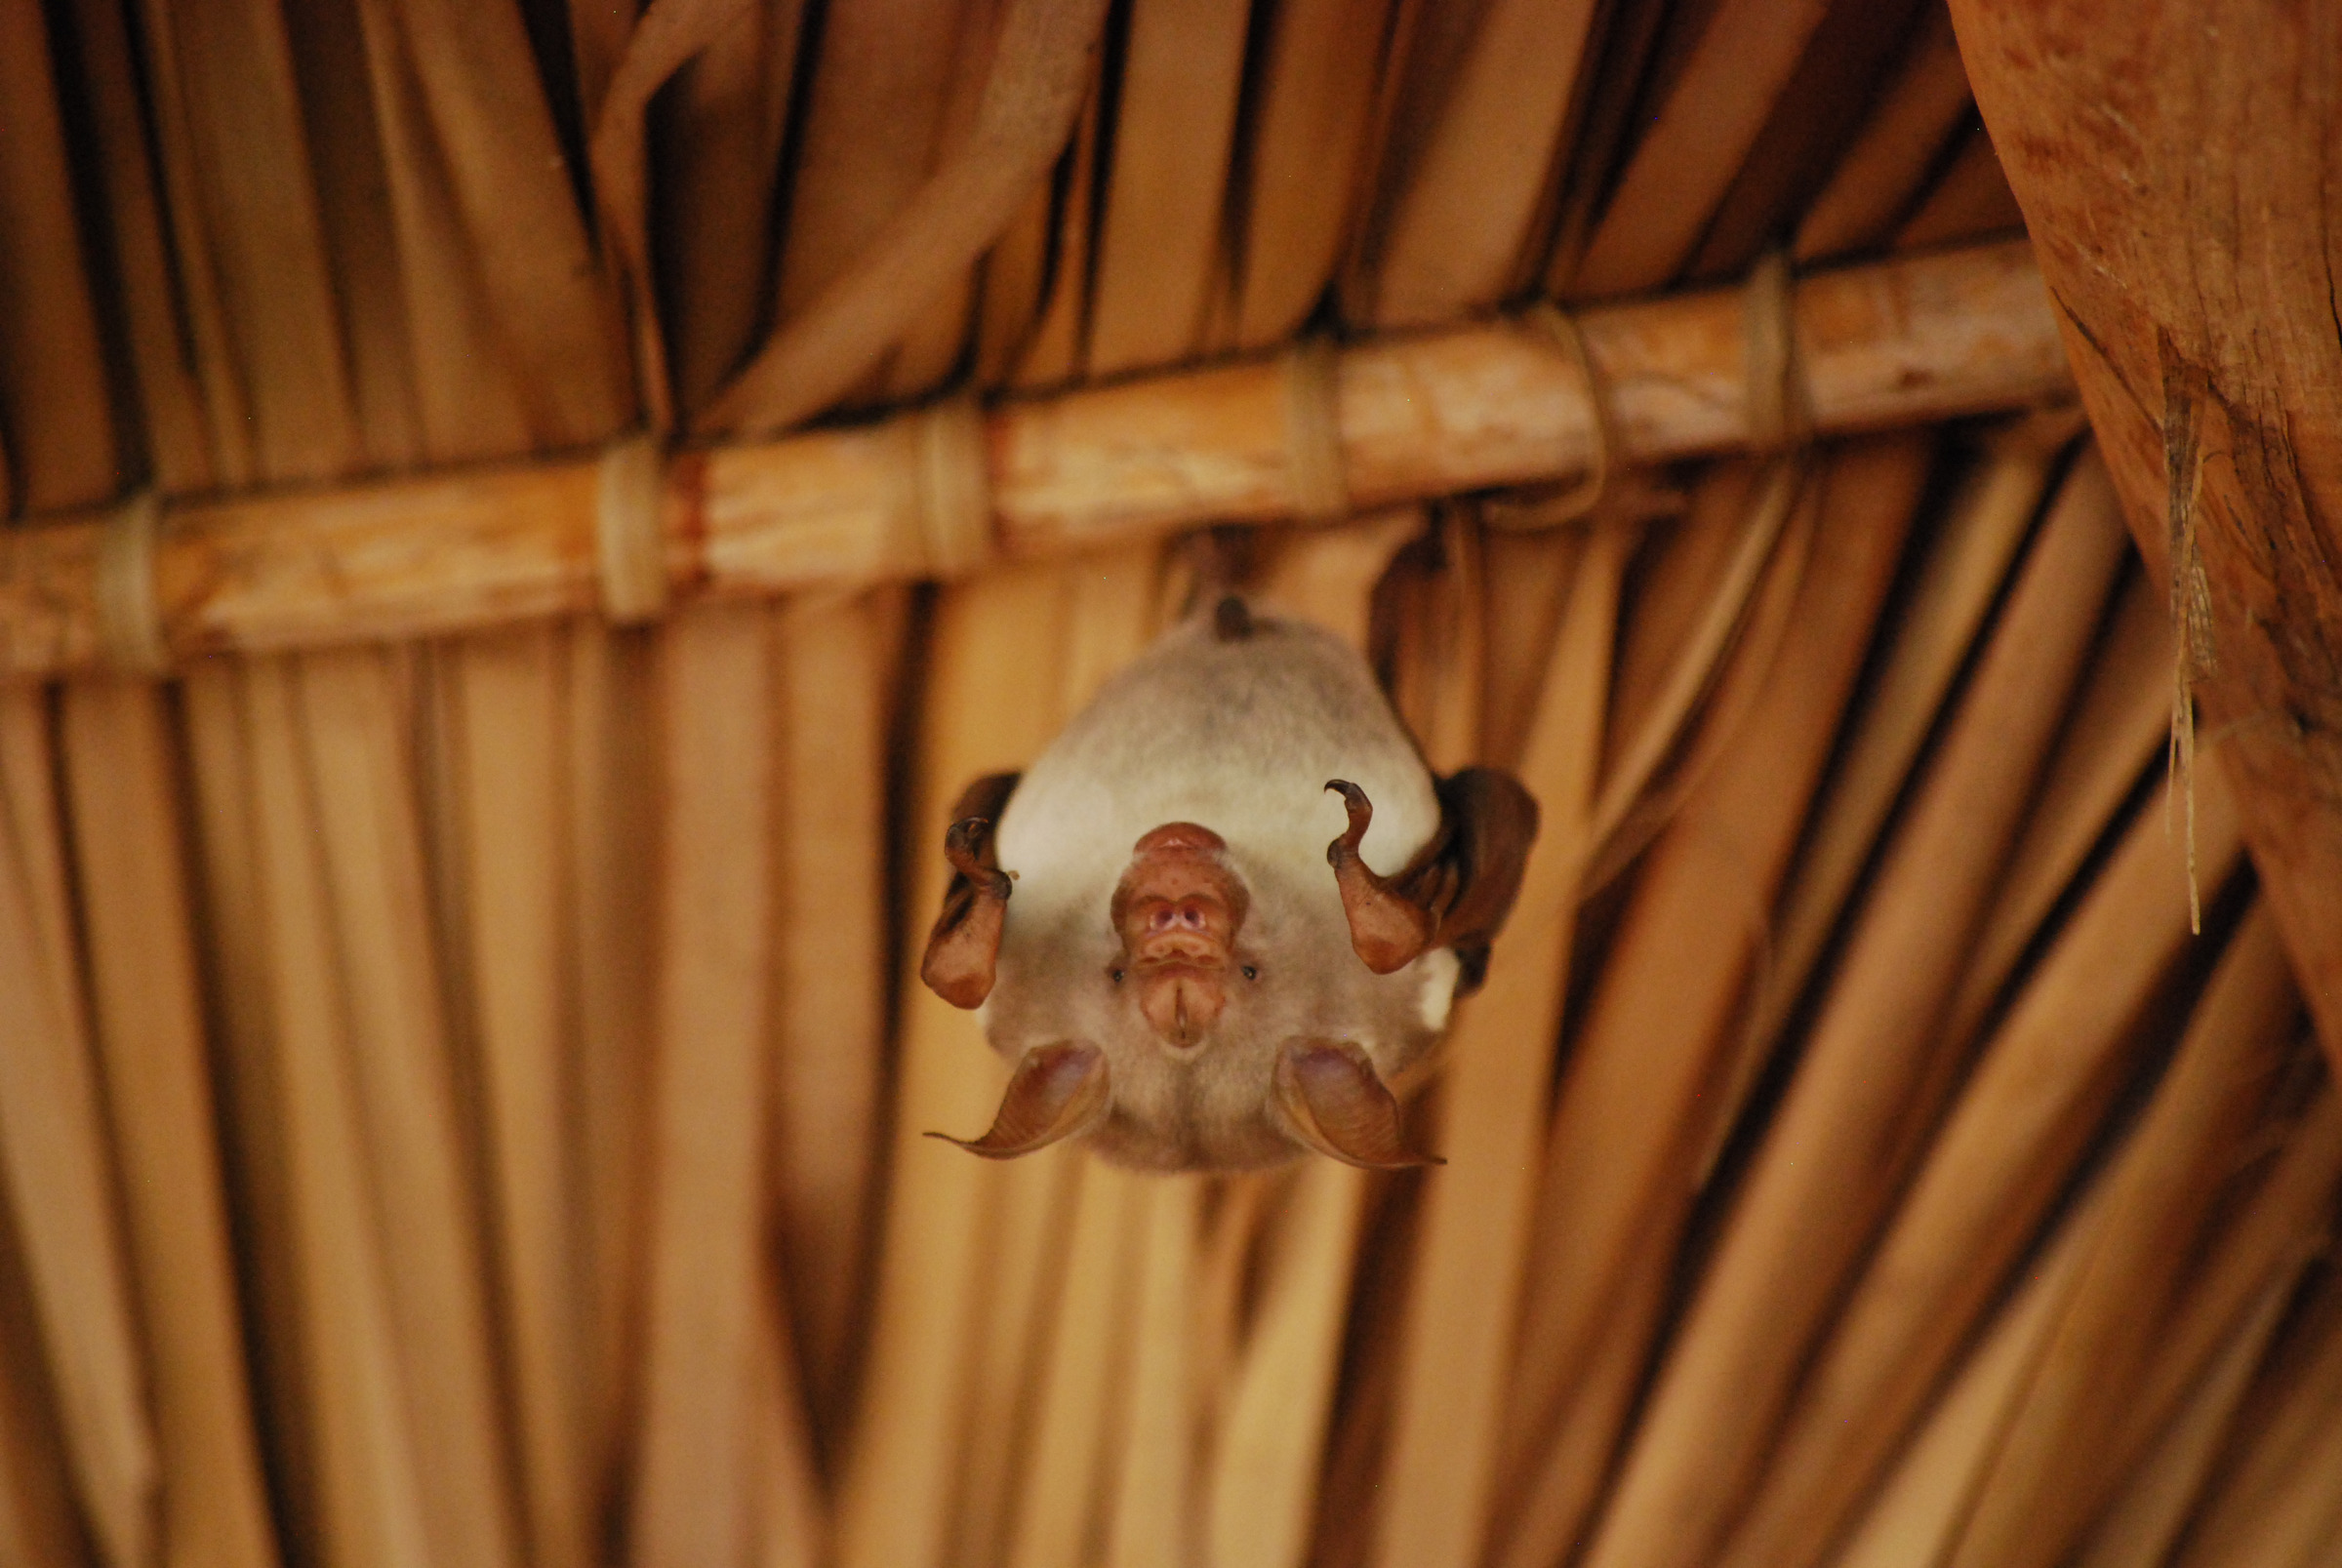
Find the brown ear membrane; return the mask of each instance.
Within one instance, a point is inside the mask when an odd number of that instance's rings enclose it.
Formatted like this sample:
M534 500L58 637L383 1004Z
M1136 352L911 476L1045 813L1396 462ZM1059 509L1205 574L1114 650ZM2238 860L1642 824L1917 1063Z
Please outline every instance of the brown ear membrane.
M1342 794L1349 820L1347 830L1328 845L1327 858L1335 872L1356 955L1376 974L1389 974L1405 966L1430 946L1436 924L1431 910L1404 895L1365 864L1357 849L1372 821L1372 805L1361 786L1348 781L1334 779L1324 787Z
M991 837L992 824L1017 784L1019 775L1001 774L979 779L962 793L946 836L944 853L954 873L925 948L920 972L923 983L955 1008L972 1009L982 1004L991 990L1012 881L998 866Z
M1098 1047L1079 1043L1059 1043L1035 1047L1025 1053L1002 1099L991 1128L978 1140L963 1140L939 1132L927 1133L987 1158L1008 1160L1089 1130L1108 1110L1110 1101L1108 1065Z
M1475 767L1433 781L1442 816L1437 830L1407 866L1387 880L1371 870L1358 856L1358 846L1372 819L1372 806L1360 787L1341 780L1326 786L1343 794L1350 821L1348 830L1328 847L1328 861L1335 868L1356 954L1378 975L1393 972L1432 946L1453 947L1461 965L1456 995L1471 994L1483 978L1490 945L1516 897L1538 826L1537 804L1516 780L1501 771Z
M1280 1053L1273 1071L1274 1108L1285 1132L1312 1148L1355 1167L1389 1170L1446 1163L1442 1158L1411 1152L1401 1143L1398 1106L1359 1048L1344 1043L1301 1039L1287 1044Z

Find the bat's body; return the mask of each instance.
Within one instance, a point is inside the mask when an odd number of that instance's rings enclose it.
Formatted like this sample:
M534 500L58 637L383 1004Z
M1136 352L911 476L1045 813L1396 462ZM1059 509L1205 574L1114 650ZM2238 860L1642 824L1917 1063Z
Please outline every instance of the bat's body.
M1021 1068L994 1131L969 1147L1004 1155L1077 1134L1116 1161L1159 1170L1271 1164L1311 1146L1362 1164L1406 1164L1385 1081L1425 1056L1444 1025L1460 982L1474 982L1534 827L1534 808L1510 781L1478 770L1436 784L1360 659L1330 635L1300 623L1253 619L1233 600L1217 616L1180 627L1109 684L1021 779L1003 776L972 785L949 843L960 875L928 949L929 984L959 1005L980 1005L988 1037Z

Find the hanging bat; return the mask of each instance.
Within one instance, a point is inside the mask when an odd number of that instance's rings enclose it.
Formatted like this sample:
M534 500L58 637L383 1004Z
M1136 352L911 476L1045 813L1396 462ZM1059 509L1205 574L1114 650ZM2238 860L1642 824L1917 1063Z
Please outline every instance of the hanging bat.
M960 1146L1003 1159L1077 1137L1114 1163L1165 1171L1263 1167L1312 1149L1357 1166L1392 1168L1436 1162L1406 1149L1391 1081L1426 1057L1446 1025L1453 1000L1480 985L1491 941L1514 902L1537 824L1537 805L1512 776L1480 767L1434 779L1361 658L1330 634L1303 623L1256 616L1234 595L1168 634L1107 685L1027 772L981 778L959 797L944 845L953 875L923 955L922 980L949 1004L978 1011L990 1043L1016 1066L991 1129Z

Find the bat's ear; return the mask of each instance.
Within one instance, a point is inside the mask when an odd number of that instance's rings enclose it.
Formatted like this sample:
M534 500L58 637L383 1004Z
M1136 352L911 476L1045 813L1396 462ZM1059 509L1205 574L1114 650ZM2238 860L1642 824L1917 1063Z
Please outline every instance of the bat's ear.
M943 1133L928 1133L982 1156L994 1159L1014 1158L1090 1130L1107 1112L1111 1103L1108 1065L1100 1049L1088 1044L1068 1042L1033 1047L1021 1059L989 1130L978 1140L961 1140Z
M1349 828L1329 845L1327 855L1340 888L1355 952L1376 974L1391 974L1433 947L1454 946L1462 968L1457 994L1470 994L1483 979L1489 945L1515 901L1538 826L1537 804L1515 778L1498 770L1473 767L1434 782L1442 812L1439 829L1403 870L1386 879L1367 866L1357 850L1372 819L1372 804L1359 785L1331 780L1326 787L1342 794L1349 817Z
M921 979L933 991L957 1008L972 1009L982 1004L991 989L1012 882L998 865L992 839L993 825L1017 784L1020 775L1006 773L988 776L969 785L955 805L945 844L946 856L954 872L922 957Z
M1348 1043L1305 1039L1288 1042L1280 1052L1273 1070L1272 1114L1286 1133L1309 1147L1355 1167L1387 1170L1446 1163L1437 1157L1411 1152L1401 1143L1398 1106L1361 1050Z

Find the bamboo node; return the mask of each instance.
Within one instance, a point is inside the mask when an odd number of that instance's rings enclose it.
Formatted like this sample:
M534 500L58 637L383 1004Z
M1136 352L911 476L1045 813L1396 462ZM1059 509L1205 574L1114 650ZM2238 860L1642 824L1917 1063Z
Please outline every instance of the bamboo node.
M915 461L917 552L923 569L934 576L962 576L985 565L993 554L990 482L983 410L972 392L940 401L912 419Z
M1307 521L1332 521L1348 515L1350 508L1339 419L1338 347L1329 338L1312 337L1299 340L1284 357L1284 381L1288 468L1296 513Z
M1591 358L1578 320L1550 301L1539 300L1529 306L1524 318L1564 350L1581 377L1592 417L1595 448L1584 474L1572 490L1536 507L1532 516L1536 526L1552 526L1579 520L1593 513L1606 498L1610 487L1612 458L1618 446L1607 385ZM1499 512L1491 515L1507 518L1513 514Z
M96 567L95 605L98 641L106 664L130 673L156 674L168 668L169 653L156 599L154 556L164 515L159 498L152 490L134 495L110 515L101 537Z
M599 463L596 503L596 564L604 612L614 623L632 623L656 620L667 606L668 586L662 517L665 489L665 465L659 441L644 432L614 441L605 451Z
M1744 293L1744 352L1747 382L1746 406L1751 452L1758 454L1785 453L1809 445L1815 432L1813 398L1797 342L1792 269L1786 252L1768 251L1752 269Z

